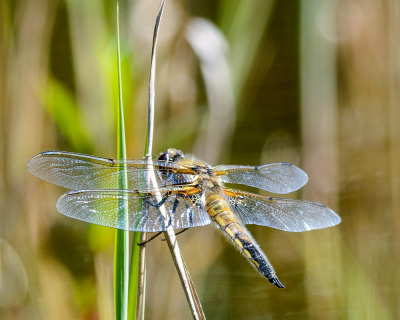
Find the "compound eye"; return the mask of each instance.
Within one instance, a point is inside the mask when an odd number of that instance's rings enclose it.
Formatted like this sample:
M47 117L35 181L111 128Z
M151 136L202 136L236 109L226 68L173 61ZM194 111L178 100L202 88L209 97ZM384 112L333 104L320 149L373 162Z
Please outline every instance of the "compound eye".
M173 158L172 162L173 161L174 162L178 162L182 157L182 155L176 154Z
M178 156L180 158L184 158L184 155L182 151L178 150L176 150L176 156Z
M168 152L165 152L161 154L158 158L158 160L165 161L169 161L169 156Z

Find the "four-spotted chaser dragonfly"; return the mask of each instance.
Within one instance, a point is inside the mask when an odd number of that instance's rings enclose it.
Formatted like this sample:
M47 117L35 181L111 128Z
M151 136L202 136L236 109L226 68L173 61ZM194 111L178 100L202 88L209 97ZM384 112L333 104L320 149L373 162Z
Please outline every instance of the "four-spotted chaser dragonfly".
M305 172L290 163L276 163L254 166L223 165L212 167L206 163L175 149L169 149L155 160L150 161L143 159L119 160L66 152L55 151L43 152L33 157L28 164L29 171L36 176L51 183L73 190L62 195L57 203L57 210L67 216L95 224L132 231L154 232L165 231L170 225L175 229L191 228L215 223L257 270L273 284L280 288L284 287L278 279L272 266L265 254L246 228L245 224L255 224L293 232L299 232L328 227L338 224L342 220L336 213L322 204L306 201L268 197L225 187L223 183L242 184L280 194L296 191L307 183L308 178ZM127 180L127 189L121 189L121 176ZM148 178L151 172L156 181L157 187ZM120 216L124 211L128 214L124 219ZM161 214L161 208L167 212L167 216Z

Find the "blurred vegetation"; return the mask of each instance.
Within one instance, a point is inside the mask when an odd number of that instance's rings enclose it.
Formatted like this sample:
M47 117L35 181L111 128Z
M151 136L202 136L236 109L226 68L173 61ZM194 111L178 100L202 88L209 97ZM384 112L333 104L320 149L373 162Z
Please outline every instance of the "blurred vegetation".
M269 257L286 289L279 290L260 277L232 247L211 226L192 229L179 236L180 245L208 319L398 319L400 315L400 75L400 6L396 1L236 0L167 0L159 40L156 87L156 116L154 153L172 147L179 148L211 163L256 164L277 161L293 162L309 172L310 181L301 194L288 195L327 204L342 216L342 224L338 227L301 234L296 234L255 226L248 227ZM0 319L113 319L112 275L114 230L68 219L56 212L55 203L64 190L29 175L25 165L33 155L45 150L64 150L116 158L117 61L116 57L115 2L80 0L2 0L0 6ZM155 0L121 1L122 70L128 157L139 158L143 155L147 121L147 92L152 32L159 1ZM189 319L191 315L165 243L155 240L147 246L147 276L146 319Z

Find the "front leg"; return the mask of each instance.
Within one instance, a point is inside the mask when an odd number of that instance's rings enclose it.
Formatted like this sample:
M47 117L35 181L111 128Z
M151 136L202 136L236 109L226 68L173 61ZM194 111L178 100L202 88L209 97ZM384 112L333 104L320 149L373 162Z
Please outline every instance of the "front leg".
M154 207L157 208L161 207L165 202L168 199L169 195L165 195L164 198L163 197L159 203L153 203L149 200L148 199L144 199L144 201L145 203Z
M179 195L180 196L182 195L177 194L174 201L172 210L170 214L170 217L169 222L167 226L167 228L172 225L173 225L173 223L176 211L180 203Z
M141 243L137 243L138 246L144 246L151 241L157 237L161 234L163 233L161 232L159 232L154 235L154 236L147 240Z
M189 217L190 225L193 225L193 214L191 209L189 205L185 202L187 213Z
M170 214L168 224L166 225L166 229L167 228L173 224L176 211L180 203L180 201L179 197L183 197L181 196L183 195L177 194L173 203L173 206ZM149 199L145 199L144 202L148 205L150 205L158 209L159 208L167 201L170 196L171 195L167 195L163 197L160 202L156 203L152 203ZM160 214L161 216L161 211Z
M137 218L137 223L146 225L147 223L151 223L150 219L149 221L151 215L150 212L154 210L150 208L154 207L157 214L161 224L164 225L166 224L165 218L163 214L161 214L160 207L168 200L169 196L167 193L166 195L164 195L162 199L158 202L157 201L153 202L149 199L156 196L152 195L147 195L142 198L143 204L143 216L138 215Z
M169 221L165 228L166 230L169 226L173 226L174 219L176 211L180 203L180 199L177 197L182 195L176 195L171 212L169 217ZM169 196L165 196L159 203L155 204L151 203L148 199L143 201L148 205L150 205L158 209L159 208L164 204L168 197ZM154 236L148 240L142 243L138 243L138 245L144 245L162 233L163 231L158 233ZM161 216L164 221L165 221L163 215L162 216L160 210L158 210L161 219Z

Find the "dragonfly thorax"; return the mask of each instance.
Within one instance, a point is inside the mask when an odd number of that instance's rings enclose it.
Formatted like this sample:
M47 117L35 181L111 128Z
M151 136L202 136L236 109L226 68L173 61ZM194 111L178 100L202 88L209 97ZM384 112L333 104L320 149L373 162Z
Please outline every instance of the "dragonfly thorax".
M215 178L215 174L211 166L201 160L197 159L193 156L189 155L185 155L182 151L172 148L170 148L159 156L157 160L167 161L177 163L181 165L188 170L193 172L183 179L186 183L195 184L199 186L203 190L204 190L220 186L220 184Z
M208 167L200 169L201 173L199 174L196 182L198 186L198 188L202 190L202 191L206 191L208 190L214 192L212 193L218 192L221 188L222 187L221 183L217 177L214 174L211 169L211 167L207 168Z

